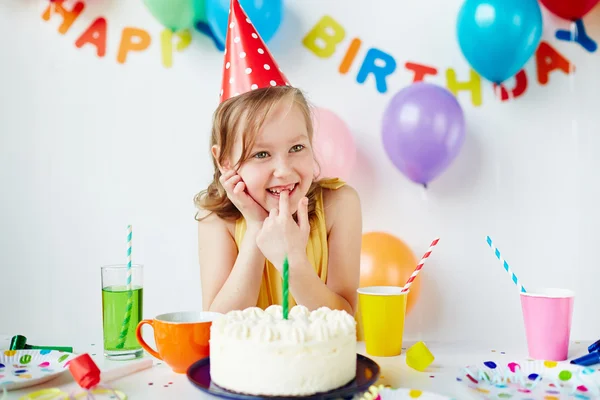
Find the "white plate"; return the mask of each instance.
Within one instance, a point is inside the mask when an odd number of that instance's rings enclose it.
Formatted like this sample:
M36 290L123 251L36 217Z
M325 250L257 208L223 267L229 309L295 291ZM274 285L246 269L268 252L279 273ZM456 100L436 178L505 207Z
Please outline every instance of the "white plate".
M4 387L8 390L18 389L35 385L45 382L54 378L63 373L68 371L68 362L77 356L72 353L61 352L54 350L0 350L0 387Z
M512 361L507 357L506 359L493 359L465 367L460 373L456 380L461 384L466 386L483 399L502 399L519 400L543 398L564 399L576 399L580 400L600 398L600 371L593 368L574 365L567 362L562 362L535 360L528 359Z

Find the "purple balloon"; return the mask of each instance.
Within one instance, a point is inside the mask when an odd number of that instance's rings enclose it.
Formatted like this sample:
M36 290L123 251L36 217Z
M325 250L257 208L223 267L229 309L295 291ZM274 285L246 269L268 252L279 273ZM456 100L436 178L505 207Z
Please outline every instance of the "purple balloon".
M382 134L384 147L393 164L405 175L414 182L425 186L443 172L459 153L465 138L465 124L463 112L457 100L453 94L444 88L430 83L419 82L406 87L392 97L383 115Z

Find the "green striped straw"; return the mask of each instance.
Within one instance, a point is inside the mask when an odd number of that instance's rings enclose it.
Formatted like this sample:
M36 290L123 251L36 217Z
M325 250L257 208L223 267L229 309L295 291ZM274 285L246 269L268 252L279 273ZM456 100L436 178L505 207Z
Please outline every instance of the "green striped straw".
M498 249L494 245L490 236L486 236L486 240L489 246L493 251L497 258L502 264L506 272L510 275L511 279L516 286L519 290L519 292L526 293L525 289L506 261L503 257Z
M124 346L129 328L132 310L133 301L132 294L133 296L132 285L132 239L132 226L128 224L127 231L127 273L126 280L128 295L128 300L127 302L125 316L119 338L119 341L116 347L121 350Z
M288 319L289 305L288 306L289 288L289 265L287 255L284 259L283 270L283 298L282 303L283 311L283 319L286 320Z

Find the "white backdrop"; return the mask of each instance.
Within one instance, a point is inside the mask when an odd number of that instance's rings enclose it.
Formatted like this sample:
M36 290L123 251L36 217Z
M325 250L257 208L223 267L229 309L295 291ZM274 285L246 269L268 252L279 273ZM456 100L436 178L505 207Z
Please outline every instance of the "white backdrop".
M381 116L391 96L410 82L412 75L402 67L407 60L435 66L440 72L427 80L445 85L445 69L454 68L459 78L466 81L470 70L458 48L454 28L461 0L437 0L404 2L372 1L368 13L365 0L287 0L285 21L269 46L291 82L305 90L314 104L334 110L351 128L358 147L360 165L349 180L362 197L365 231L387 231L407 242L419 258L436 235L442 239L423 271L421 297L408 318L406 339L485 341L499 345L524 342L518 293L484 241L489 234L527 287L544 286L571 288L577 292L572 333L574 338L597 339L600 334L597 247L600 203L598 110L600 58L577 45L554 40L554 30L568 26L545 13L544 39L576 65L577 74L570 77L559 71L552 72L547 86L537 83L534 59L527 64L529 84L524 96L504 104L495 99L490 84L483 83L483 104L473 107L468 91L457 95L467 117L468 135L460 156L426 192L394 169L382 146L380 128ZM59 15L43 21L44 0L3 0L0 9L0 140L0 184L3 192L0 210L0 331L8 334L42 332L46 342L68 343L74 329L94 337L101 336L100 265L125 261L126 224L133 224L133 261L145 265L145 317L162 312L201 308L196 226L192 197L209 182L211 176L208 141L211 114L216 106L223 58L209 39L195 32L190 47L174 55L171 69L161 65L160 26L139 1L88 0L84 11L64 35L58 33ZM330 58L319 58L302 45L302 39L324 15L330 15L346 29L346 38ZM355 79L365 52L373 46L394 56L398 70L388 78L388 92L379 93L371 76L361 85ZM152 44L144 52L130 53L124 65L116 61L122 28L128 26L143 28L152 36ZM75 47L76 38L100 15L108 20L107 56L99 59L93 46ZM348 75L337 71L351 38L358 37L364 42ZM600 8L585 18L589 35L600 41Z

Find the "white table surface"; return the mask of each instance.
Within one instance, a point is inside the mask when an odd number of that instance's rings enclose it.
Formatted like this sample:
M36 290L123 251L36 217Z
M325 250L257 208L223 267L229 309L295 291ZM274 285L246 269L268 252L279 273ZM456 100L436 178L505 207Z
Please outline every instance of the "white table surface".
M378 383L396 388L410 388L452 397L457 400L479 399L475 395L456 380L462 368L491 359L496 360L504 358L508 361L525 359L527 355L525 344L511 348L495 347L466 343L456 343L428 342L427 345L435 356L435 362L424 372L419 372L407 366L405 360L405 354L394 357L373 357L366 354L364 343L360 341L357 345L357 352L366 356L378 363L381 369L381 375ZM154 360L153 367L111 382L111 386L126 393L129 399L218 399L200 391L189 382L186 375L174 373L167 365L145 353L144 357ZM123 365L130 361L112 361L104 359L101 338L96 341L75 341L71 343L44 343L41 339L28 336L28 342L40 345L73 346L75 354L89 353L102 371ZM27 388L8 392L8 399L18 399L22 396L45 388L59 388L65 392L70 393L78 387L68 372L50 381ZM571 343L569 357L575 358L587 352L587 347L592 341L575 341ZM0 349L8 349L11 336L0 334ZM413 343L404 343L408 347Z

